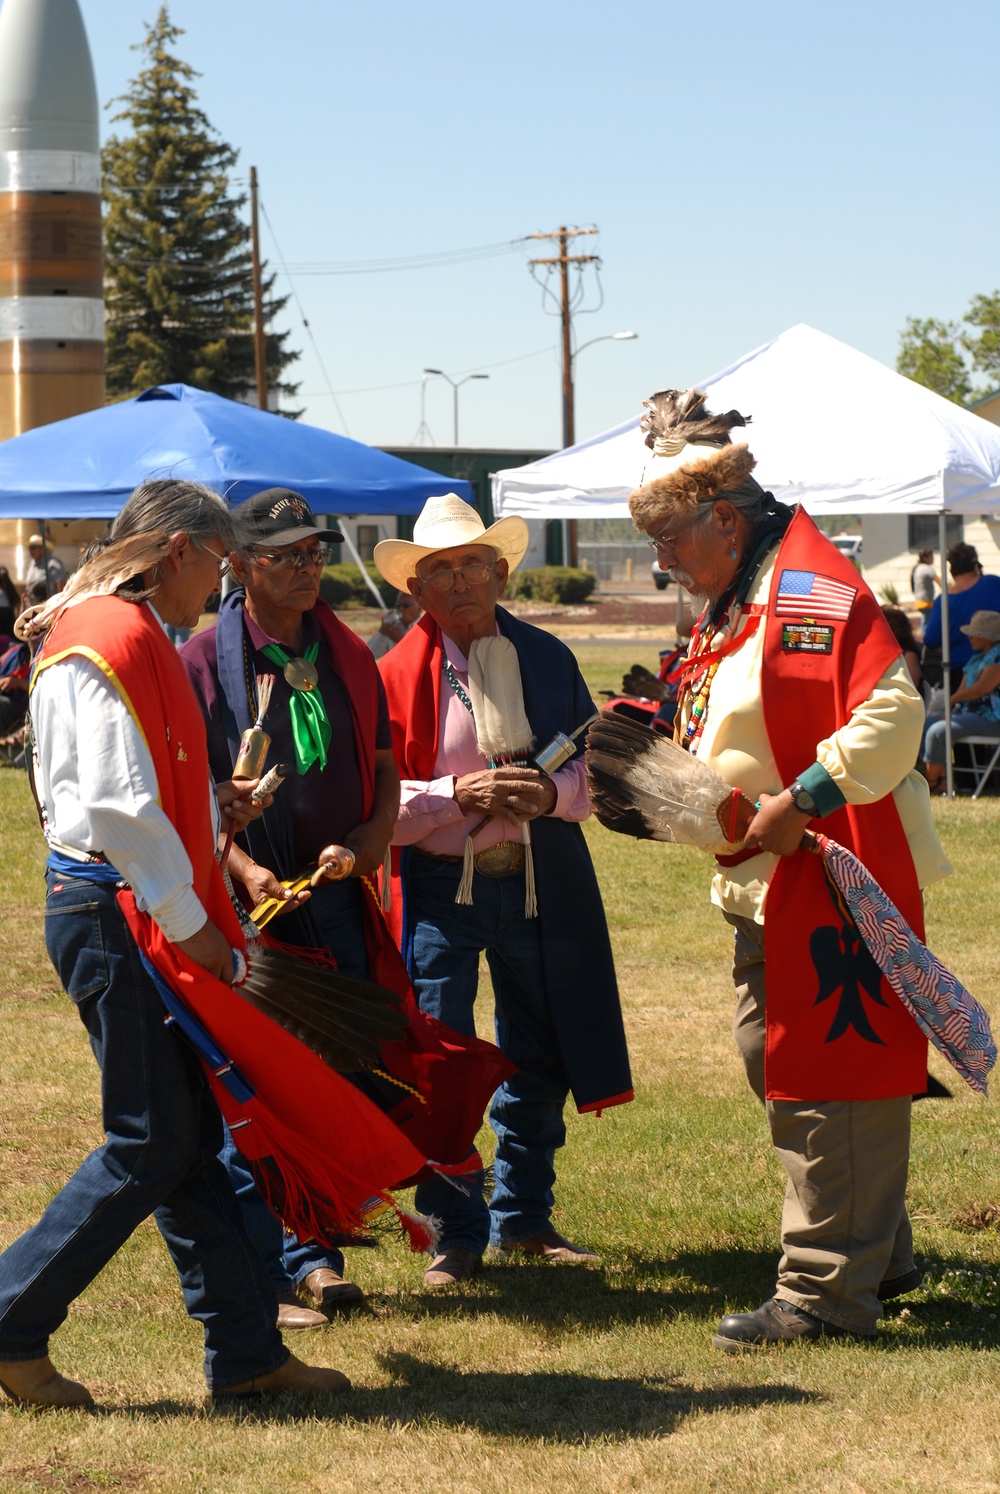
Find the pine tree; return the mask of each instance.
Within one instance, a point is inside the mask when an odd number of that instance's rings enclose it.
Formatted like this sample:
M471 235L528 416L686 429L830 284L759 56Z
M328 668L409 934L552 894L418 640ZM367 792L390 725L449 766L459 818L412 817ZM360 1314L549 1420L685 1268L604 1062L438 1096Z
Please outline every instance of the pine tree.
M103 150L107 380L110 397L123 397L164 382L182 382L232 398L247 398L255 387L250 232L243 215L247 196L230 196L229 176L238 154L219 137L198 105L191 81L198 74L169 50L184 31L171 23L166 3L137 49L149 60L120 101L125 107L113 118L131 126L131 134L109 137ZM274 275L263 277L269 389L293 397L298 386L281 381L282 372L300 355L284 347L289 334L273 332L270 325L289 299L273 296Z

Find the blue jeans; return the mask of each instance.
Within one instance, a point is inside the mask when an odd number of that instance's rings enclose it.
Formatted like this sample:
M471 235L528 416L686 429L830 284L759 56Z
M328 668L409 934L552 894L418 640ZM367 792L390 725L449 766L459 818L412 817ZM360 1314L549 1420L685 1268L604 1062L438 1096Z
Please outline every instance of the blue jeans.
M328 1268L344 1275L344 1257L338 1249L325 1247L315 1240L303 1242L293 1233L286 1233L258 1190L252 1174L227 1132L219 1157L227 1169L237 1195L248 1234L260 1256L277 1293L288 1293L314 1270ZM356 878L342 882L322 884L313 891L309 904L323 945L331 951L341 973L366 979L368 971L361 910L361 888ZM280 919L274 925L275 936L280 938Z
M953 712L951 720L952 741L957 742L969 736L1000 737L1000 721L990 719L977 713L959 708ZM929 715L926 721L921 756L922 761L941 766L946 764L946 731L944 717L939 715Z
M87 1158L48 1207L38 1223L0 1255L0 1360L31 1360L47 1354L49 1336L63 1323L70 1305L151 1212L177 1268L188 1313L204 1325L206 1378L213 1389L222 1389L274 1371L289 1357L275 1326L277 1309L274 1291L244 1229L231 1184L217 1157L223 1134L222 1120L194 1055L174 1027L164 1026L165 1012L116 903L114 886L48 873L45 932L48 953L64 987L77 1006L102 1074L102 1112L106 1141Z
M441 1248L462 1246L481 1254L487 1244L510 1245L549 1229L553 1198L555 1151L565 1143L563 1108L569 1090L547 1009L538 920L524 917L525 881L523 873L502 880L475 874L472 906L454 903L462 866L413 853L409 865L408 889L411 935L411 975L420 1008L463 1034L473 1035L480 952L485 950L494 990L496 1042L518 1070L495 1094L488 1116L496 1137L494 1187L488 1210L483 1197L481 1173L465 1181L471 1190L466 1194L439 1177L416 1188L417 1208L443 1221Z

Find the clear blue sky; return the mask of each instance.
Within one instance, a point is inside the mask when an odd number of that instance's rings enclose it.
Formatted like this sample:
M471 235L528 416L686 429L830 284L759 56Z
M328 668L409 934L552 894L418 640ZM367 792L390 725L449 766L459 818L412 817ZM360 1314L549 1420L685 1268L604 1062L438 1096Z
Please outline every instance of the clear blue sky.
M577 321L577 341L631 328L640 340L588 347L578 363L577 439L627 418L654 388L691 383L803 320L892 365L906 315L960 317L973 293L1000 286L997 168L1000 12L995 0L868 0L610 4L587 0L441 0L419 6L411 0L171 0L171 18L186 30L177 51L199 71L199 101L218 130L260 174L262 196L285 258L292 265L381 259L502 242L562 224L598 225L605 305ZM350 434L372 443L408 443L420 422L420 368L491 373L460 391L462 444L548 448L560 443L559 333L518 251L452 268L357 276L296 276L296 286L336 391L403 385L339 398ZM156 1L81 0L103 103L122 91L141 63L131 50ZM307 420L343 430L294 307L286 319L303 357L297 366ZM438 444L451 444L451 390L439 380L428 386L427 419ZM273 264L276 245L264 226L264 249Z

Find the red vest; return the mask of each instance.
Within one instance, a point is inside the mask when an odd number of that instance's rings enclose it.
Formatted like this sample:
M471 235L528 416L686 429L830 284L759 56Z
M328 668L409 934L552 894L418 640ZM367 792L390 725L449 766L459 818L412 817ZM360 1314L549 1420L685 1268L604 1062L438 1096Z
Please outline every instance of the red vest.
M44 642L34 674L71 654L87 658L107 676L127 708L151 753L157 778L159 804L177 831L192 864L194 890L209 916L234 946L245 943L215 858L215 842L209 796L210 779L205 729L201 711L179 656L149 607L112 596L96 597L66 609Z
M768 1099L796 1101L878 1099L921 1093L927 1086L927 1041L883 978L880 987L863 955L844 933L817 855L802 851L779 860L767 896L765 927L767 1014L765 1076ZM870 590L850 561L825 539L801 507L781 542L774 568L766 623L761 687L765 725L782 784L788 785L816 760L816 745L843 726L901 652ZM910 850L891 794L868 806L847 806L824 817L815 828L854 851L922 939L922 903ZM783 579L792 571L854 591L853 599L837 591L847 617L829 617L819 607L809 648L802 647L798 610L781 615L778 604Z

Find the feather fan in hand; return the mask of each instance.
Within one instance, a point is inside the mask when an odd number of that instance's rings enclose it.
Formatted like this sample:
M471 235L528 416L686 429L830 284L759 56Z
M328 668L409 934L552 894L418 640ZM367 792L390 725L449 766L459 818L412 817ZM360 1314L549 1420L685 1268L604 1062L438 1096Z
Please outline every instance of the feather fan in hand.
M314 965L281 949L255 943L247 949L248 973L234 988L252 1004L307 1045L332 1068L345 1073L380 1062L380 1044L399 1040L408 1022L400 999L394 992L371 982L343 975L329 967Z
M589 730L585 760L595 815L608 829L638 838L693 845L707 850L741 841L756 808L750 800L725 782L711 767L663 736L606 710Z

